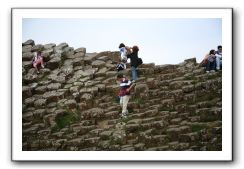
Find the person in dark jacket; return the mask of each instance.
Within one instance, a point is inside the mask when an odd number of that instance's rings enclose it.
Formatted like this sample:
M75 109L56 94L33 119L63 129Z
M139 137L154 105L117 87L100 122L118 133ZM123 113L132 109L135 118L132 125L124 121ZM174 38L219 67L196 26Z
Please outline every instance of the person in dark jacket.
M206 68L206 72L209 73L209 71L215 71L216 67L216 60L215 51L213 48L211 51L210 49L209 55L207 59L208 60L207 63Z
M131 59L130 60L131 67L132 77L132 82L135 82L136 81L138 77L137 76L137 71L136 69L138 65L137 66L138 54L139 48L137 46L133 46L132 51L132 53L127 55L127 58Z

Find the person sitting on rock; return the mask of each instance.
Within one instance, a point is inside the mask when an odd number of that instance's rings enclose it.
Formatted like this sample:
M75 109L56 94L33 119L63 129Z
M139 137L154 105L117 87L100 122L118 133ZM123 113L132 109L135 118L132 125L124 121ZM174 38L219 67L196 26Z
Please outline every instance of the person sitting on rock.
M214 71L215 73L216 67L216 61L215 50L212 49L212 51L211 49L207 58L206 72L209 73L209 71Z
M39 73L38 68L38 67L40 64L42 68L44 68L43 57L41 53L41 51L37 51L39 52L35 52L34 55L33 59L32 60L32 64L35 69L36 69L37 73Z
M120 88L118 96L120 97L120 104L122 108L122 112L121 116L123 117L126 117L128 113L127 106L128 103L130 98L130 91L134 85L131 84L133 83L122 75L124 74L118 74L117 76L117 80L119 83Z
M222 66L222 46L221 45L217 47L217 50L215 56L216 54L216 70L221 70Z
M137 71L136 69L138 65L138 53L139 49L138 46L133 46L132 51L132 53L127 55L127 58L131 59L130 60L131 67L132 77L132 82L135 82L137 79Z
M122 42L119 46L121 63L120 63L121 65L122 63L124 68L122 69L126 69L127 57L127 55L131 53L131 48L127 46L125 46Z

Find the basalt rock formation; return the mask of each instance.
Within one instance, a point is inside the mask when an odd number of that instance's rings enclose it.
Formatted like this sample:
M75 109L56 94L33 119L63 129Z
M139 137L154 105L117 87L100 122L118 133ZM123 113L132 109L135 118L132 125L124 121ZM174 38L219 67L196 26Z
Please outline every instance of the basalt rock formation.
M188 59L177 65L167 65L143 64L138 67L138 74L139 78L133 91L128 106L129 114L127 118L120 118L121 108L116 96L119 89L116 79L115 65L119 60L119 52L86 53L85 47L75 49L64 43L57 45L52 43L44 45L35 45L34 40L29 40L22 44L22 144L22 149L29 151L79 151L92 150L99 151L103 150L128 151L147 151L151 150L156 151L222 151L222 72L206 73L203 68L197 63L195 58ZM31 61L34 51L42 50L46 67L37 74L32 66ZM130 78L130 66L122 72Z

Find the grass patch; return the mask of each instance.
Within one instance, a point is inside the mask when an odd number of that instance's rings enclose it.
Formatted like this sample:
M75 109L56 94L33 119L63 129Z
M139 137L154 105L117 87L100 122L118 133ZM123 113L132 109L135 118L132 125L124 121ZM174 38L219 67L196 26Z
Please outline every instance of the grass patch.
M197 81L197 78L194 76L187 76L183 78L185 79L183 80L190 80Z
M205 95L198 97L196 97L196 102L207 101L214 100L212 99L218 98L221 96L217 96L219 95L213 92L209 92L211 93L206 93Z
M192 132L197 132L202 130L203 129L207 128L207 125L205 124L195 124L191 126Z
M136 103L137 104L144 104L146 102L141 98L135 98L131 99L131 101Z
M172 112L170 111L175 111L177 110L173 107L169 108L171 107L161 107L160 109L159 107L159 111L167 111Z
M79 119L78 114L76 112L72 112L70 113L64 113L64 114L57 117L56 118L55 120L56 124L53 128L52 126L52 132L54 132L59 131L59 130L68 126L73 123L78 121Z
M122 118L118 121L121 123L126 123L132 119L132 117L128 117L128 115L126 118Z
M113 102L119 104L120 102L120 98L121 97L117 96L115 98L114 96Z

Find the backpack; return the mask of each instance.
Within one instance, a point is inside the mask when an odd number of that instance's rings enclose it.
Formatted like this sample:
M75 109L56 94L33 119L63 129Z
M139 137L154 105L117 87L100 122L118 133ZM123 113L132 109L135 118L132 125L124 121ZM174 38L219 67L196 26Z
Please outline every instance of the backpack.
M137 66L142 64L143 62L141 58L138 58L137 61Z
M116 70L119 71L124 70L124 64L120 63L116 65Z

